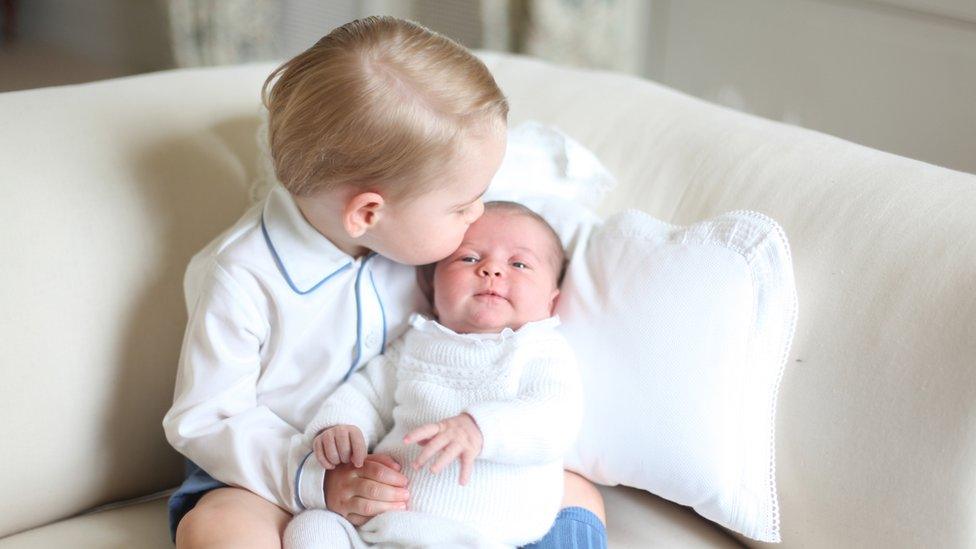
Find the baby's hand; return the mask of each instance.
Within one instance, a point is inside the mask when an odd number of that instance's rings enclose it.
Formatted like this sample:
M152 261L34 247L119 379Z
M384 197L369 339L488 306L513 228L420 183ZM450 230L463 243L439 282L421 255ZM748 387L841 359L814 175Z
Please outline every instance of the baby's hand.
M331 470L342 463L351 463L357 468L362 467L366 456L366 446L364 437L360 429L351 425L337 425L324 430L315 437L312 446L317 459L326 470Z
M417 443L425 447L412 465L416 469L420 468L437 453L443 451L430 467L430 471L435 474L439 472L456 458L460 457L461 465L459 483L464 486L469 480L475 459L482 450L483 438L480 430L473 418L468 413L464 413L435 423L422 425L408 433L404 438L404 444Z

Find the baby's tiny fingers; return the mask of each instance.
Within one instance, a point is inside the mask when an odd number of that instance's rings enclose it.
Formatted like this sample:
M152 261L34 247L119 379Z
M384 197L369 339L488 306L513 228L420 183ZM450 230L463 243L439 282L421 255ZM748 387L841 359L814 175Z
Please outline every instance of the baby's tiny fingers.
M413 463L414 469L419 469L438 452L450 443L450 441L447 437L437 436L427 444Z
M334 437L330 436L328 437L324 437L323 442L325 457L334 465L338 465L340 462L338 451L336 447Z
M352 450L351 461L356 468L361 468L363 465L367 454L367 450L364 438L362 434L358 432L350 434Z
M451 463L461 453L462 449L460 445L456 443L452 443L446 447L430 468L430 472L434 474L438 473Z
M474 465L474 459L469 452L461 454L461 462L459 483L463 486L469 482Z
M426 440L438 434L440 430L439 424L425 424L409 432L404 438L404 443L409 444L421 440Z
M332 465L326 457L322 448L322 443L321 438L316 438L313 442L313 450L316 459L321 466L327 470L331 470Z
M348 463L351 453L349 435L348 431L342 431L338 433L337 432L336 441L339 457L342 463Z

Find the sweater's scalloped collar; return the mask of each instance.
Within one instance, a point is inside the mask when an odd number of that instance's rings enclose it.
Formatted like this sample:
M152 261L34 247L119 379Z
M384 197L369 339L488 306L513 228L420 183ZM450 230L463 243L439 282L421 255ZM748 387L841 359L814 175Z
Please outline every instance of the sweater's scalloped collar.
M501 342L513 337L518 338L542 329L551 329L560 325L560 320L558 314L545 319L526 323L517 330L513 330L508 327L497 333L458 333L434 320L419 313L413 313L410 318L410 324L413 328L429 334L441 334L462 341Z

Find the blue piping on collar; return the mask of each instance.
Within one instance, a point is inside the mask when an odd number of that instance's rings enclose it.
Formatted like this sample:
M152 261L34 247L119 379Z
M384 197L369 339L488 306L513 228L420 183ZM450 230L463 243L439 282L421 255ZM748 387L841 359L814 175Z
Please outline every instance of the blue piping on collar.
M356 321L356 353L349 369L343 378L343 382L347 381L350 376L354 372L361 357L362 329L362 319L361 308L360 289L361 275L369 260L377 254L375 252L371 252L363 258L356 276L355 283L355 292L357 316Z
M372 270L369 273L370 277L370 281L373 287L374 293L380 306L381 316L383 324L383 334L380 354L385 353L385 347L387 335L387 325L385 311L381 298L375 283Z
M334 276L347 269L352 266L352 261L333 272L307 290L303 291L299 290L289 275L282 262L271 240L267 231L262 212L261 224L262 234L277 266L287 283L294 292L300 295L306 295L312 292Z

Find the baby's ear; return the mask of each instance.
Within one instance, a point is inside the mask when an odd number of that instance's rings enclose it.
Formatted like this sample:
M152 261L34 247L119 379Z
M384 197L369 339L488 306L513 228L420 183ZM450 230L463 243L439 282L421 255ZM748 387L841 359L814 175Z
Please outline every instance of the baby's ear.
M436 267L436 263L426 264L416 267L416 277L419 288L427 300L433 311L434 301L434 289L433 284L434 274Z
M558 288L554 289L551 297L550 310L550 316L554 314L555 309L559 299L560 292Z
M385 204L384 198L376 192L364 192L352 196L346 203L343 213L343 226L351 238L358 238L362 236L377 223L382 214L382 210Z

